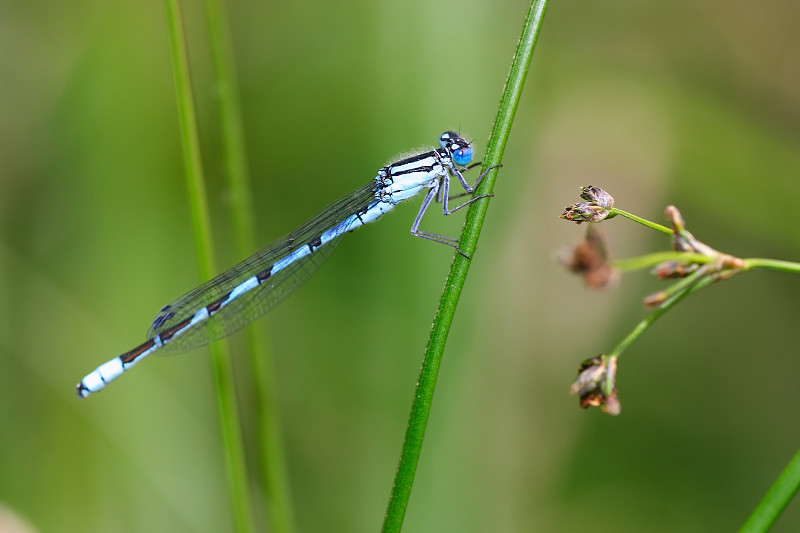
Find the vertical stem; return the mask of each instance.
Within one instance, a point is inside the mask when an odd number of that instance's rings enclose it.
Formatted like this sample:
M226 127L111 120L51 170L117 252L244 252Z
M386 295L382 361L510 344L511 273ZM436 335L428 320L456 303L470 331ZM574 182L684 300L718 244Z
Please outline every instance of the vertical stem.
M415 475L445 344L471 260L457 253L453 262L435 318L419 377L399 462L382 529L384 533L396 533L401 530ZM484 161L482 172L488 167L500 163L511 127L547 4L547 0L533 0L526 18L502 97ZM474 252L488 206L487 199L474 203L469 210L459 246L470 257ZM496 168L487 175L476 194L491 194L497 173Z
M194 106L182 16L178 0L166 0L172 65L176 90L177 106L190 205L201 276L209 280L216 271L210 224ZM228 478L237 531L248 533L254 530L248 482L232 373L226 343L216 343L210 347L213 372L228 474Z
M248 174L241 109L238 97L237 78L226 14L220 0L206 0L207 15L222 128L222 138L226 164L226 172L231 194L232 213L239 254L244 258L256 248L254 225L255 218ZM262 331L251 327L248 331L251 372L259 404L257 409L263 482L267 500L266 516L272 533L292 533L295 529L292 511L291 496L283 449L279 415L276 407L273 365Z

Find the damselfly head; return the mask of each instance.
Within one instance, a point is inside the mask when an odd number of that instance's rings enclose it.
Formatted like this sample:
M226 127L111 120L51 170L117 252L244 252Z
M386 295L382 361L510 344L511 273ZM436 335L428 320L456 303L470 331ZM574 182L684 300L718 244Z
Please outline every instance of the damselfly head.
M458 166L466 166L471 162L473 155L473 149L466 140L456 133L452 131L446 131L440 136L439 141L441 147L445 149L450 153L453 160Z

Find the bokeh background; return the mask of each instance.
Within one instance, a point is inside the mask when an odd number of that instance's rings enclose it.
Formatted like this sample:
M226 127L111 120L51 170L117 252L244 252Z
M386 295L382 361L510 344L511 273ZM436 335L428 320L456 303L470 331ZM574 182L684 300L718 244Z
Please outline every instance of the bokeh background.
M618 369L622 416L580 410L568 389L580 360L609 349L645 315L640 298L662 286L644 273L627 274L612 292L589 292L556 261L584 230L556 218L584 184L604 186L622 208L661 222L666 204L679 205L692 232L710 245L737 255L800 260L796 194L800 162L800 7L796 2L618 2L552 1L448 345L405 529L413 532L735 531L800 445L797 306L800 278L760 271L712 287L678 305L625 353ZM31 2L0 4L0 486L1 505L36 531L231 531L232 525L208 353L150 359L96 397L77 401L73 386L87 371L139 343L157 308L200 282L183 176L164 4L158 2ZM366 182L399 152L434 143L443 129L459 129L483 151L527 5L524 1L359 0L351 2L228 2L259 235L264 244L292 230L332 200ZM345 238L324 268L291 298L254 326L267 339L274 359L289 475L299 529L304 532L376 532L382 520L427 336L453 250L408 236L418 201ZM210 200L221 268L240 260L233 249L203 5L184 2ZM625 257L666 249L667 238L619 218L603 226L615 257ZM800 530L800 505L792 503L773 531ZM456 235L462 223L430 214L425 228ZM246 373L245 334L233 337L233 361Z

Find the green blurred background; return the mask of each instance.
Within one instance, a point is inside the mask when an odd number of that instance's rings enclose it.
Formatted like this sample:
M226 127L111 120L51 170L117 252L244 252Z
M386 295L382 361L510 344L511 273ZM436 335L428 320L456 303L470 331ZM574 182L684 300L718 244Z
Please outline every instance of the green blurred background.
M558 266L557 258L583 231L556 218L584 184L604 186L622 208L661 222L666 204L677 204L697 237L734 255L800 259L796 199L800 160L800 4L788 1L762 2L551 2L447 350L406 524L408 532L735 531L800 445L797 304L800 280L785 274L757 272L712 287L679 305L627 351L619 363L621 417L580 410L568 389L580 360L611 348L644 315L640 297L662 286L644 274L627 275L613 292L589 292ZM77 401L73 385L97 365L139 343L157 308L200 282L186 196L163 3L28 2L0 4L0 502L41 531L231 531L232 525L209 361L205 352L149 360L97 397ZM361 0L353 2L228 2L258 227L264 244L290 231L335 198L365 183L399 152L434 143L443 129L460 129L483 151L527 5L521 2L414 0L398 2ZM299 527L302 532L375 532L381 524L430 324L453 251L409 236L418 200L344 240L326 266L290 299L256 325L274 354L289 473ZM238 261L232 242L204 8L185 1L186 23L220 267ZM603 225L618 258L665 249L668 240L622 219ZM773 531L800 531L800 505L792 503ZM455 235L462 224L429 214L426 229ZM245 373L244 334L233 337L234 363Z

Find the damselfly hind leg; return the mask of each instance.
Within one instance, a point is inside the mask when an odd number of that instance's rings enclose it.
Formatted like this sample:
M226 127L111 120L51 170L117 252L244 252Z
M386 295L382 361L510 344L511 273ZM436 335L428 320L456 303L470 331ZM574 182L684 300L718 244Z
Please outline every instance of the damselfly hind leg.
M485 170L478 178L473 186L468 185L461 172L456 167L450 167L447 174L441 177L441 181L434 184L426 195L411 228L411 234L418 237L452 246L458 253L467 258L471 257L458 247L458 240L438 234L419 229L422 218L433 200L443 202L443 215L449 215L468 205L480 199L493 196L493 194L479 195L451 209L449 207L449 199L471 195L489 171L502 165L495 165ZM467 192L456 196L449 197L450 175L455 175ZM473 165L464 170L465 171L473 167Z

